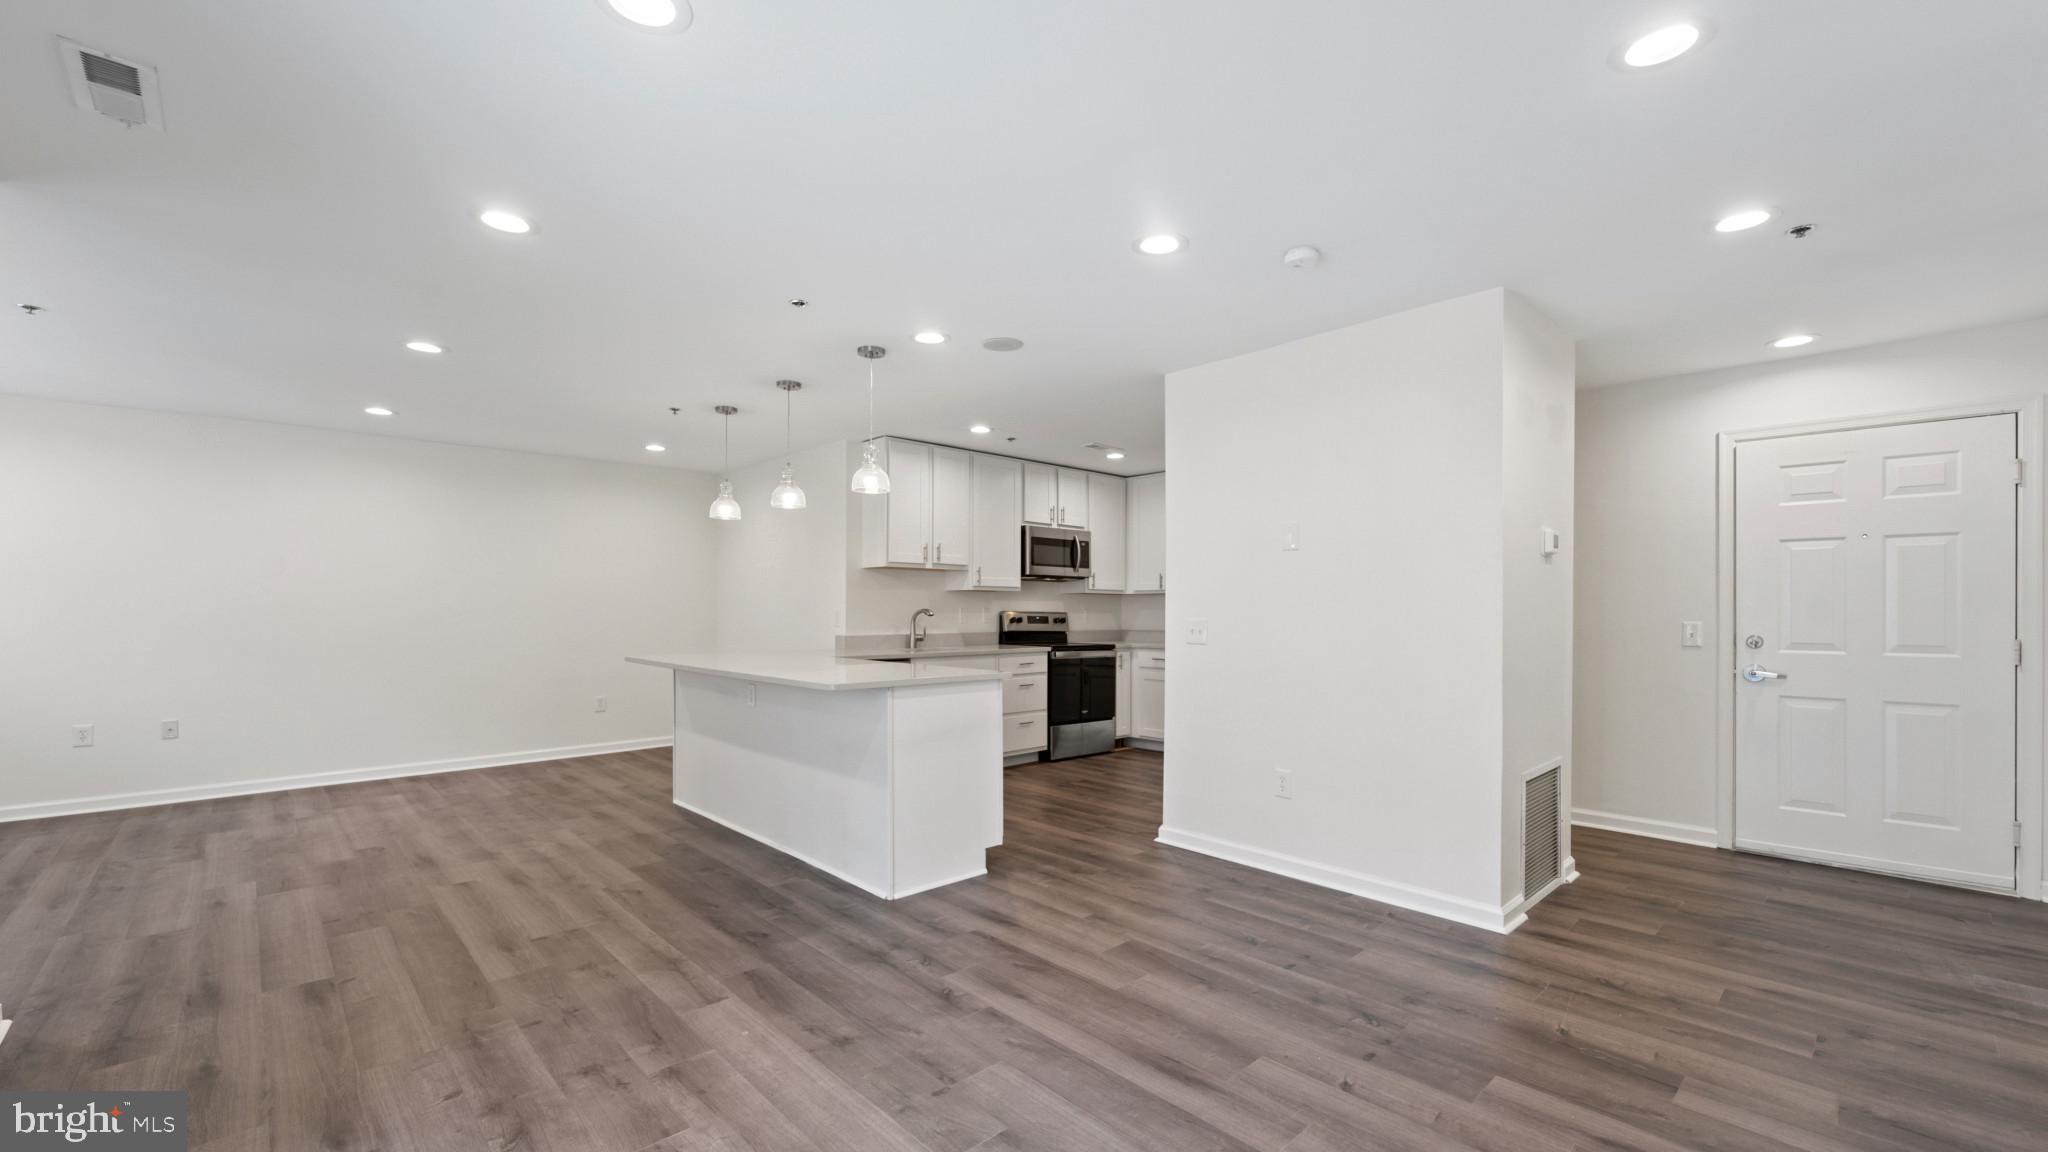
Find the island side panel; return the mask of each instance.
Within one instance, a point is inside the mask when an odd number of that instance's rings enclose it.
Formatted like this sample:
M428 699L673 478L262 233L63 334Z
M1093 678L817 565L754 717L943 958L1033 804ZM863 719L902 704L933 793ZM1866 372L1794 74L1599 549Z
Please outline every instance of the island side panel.
M986 848L1001 841L1002 765L1002 713L1000 681L891 688L895 846L894 896L900 897L986 873Z
M677 670L675 677L676 735L673 764L673 800L679 806L720 823L881 897L891 896L890 715L889 690L830 692L743 681Z

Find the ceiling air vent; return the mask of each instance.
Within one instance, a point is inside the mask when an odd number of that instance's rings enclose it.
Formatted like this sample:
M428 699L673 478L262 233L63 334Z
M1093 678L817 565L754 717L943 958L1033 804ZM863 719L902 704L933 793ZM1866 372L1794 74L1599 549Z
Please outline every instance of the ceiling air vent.
M155 68L61 39L59 45L75 102L80 108L96 112L130 126L145 126L161 130L162 120Z

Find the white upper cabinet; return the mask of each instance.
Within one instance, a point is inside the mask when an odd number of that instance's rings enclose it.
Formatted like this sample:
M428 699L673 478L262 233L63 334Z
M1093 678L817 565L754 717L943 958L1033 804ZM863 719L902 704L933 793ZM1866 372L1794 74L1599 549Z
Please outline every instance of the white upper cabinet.
M1056 526L1085 530L1090 526L1089 509L1088 473L1078 469L1058 468L1056 479Z
M1087 506L1087 521L1091 538L1091 575L1087 582L1087 590L1097 592L1122 592L1126 590L1127 554L1126 515L1127 487L1125 478L1086 472Z
M973 511L971 492L971 454L957 449L934 447L932 451L932 511L933 531L931 562L935 567L966 568L971 550Z
M862 543L861 562L863 567L964 567L970 546L969 504L971 489L967 453L899 439L884 438L878 441L879 459L890 478L890 491L883 495L861 496Z
M1060 494L1059 469L1052 465L1029 462L1023 462L1022 522L1030 524L1052 526L1057 522Z
M1126 584L1127 591L1138 593L1164 592L1166 588L1165 557L1165 478L1163 472L1129 478L1128 483L1128 518L1125 527L1128 538Z
M1024 464L1018 460L975 454L971 458L971 509L970 542L964 568L948 576L948 587L956 590L1021 588L1021 494Z

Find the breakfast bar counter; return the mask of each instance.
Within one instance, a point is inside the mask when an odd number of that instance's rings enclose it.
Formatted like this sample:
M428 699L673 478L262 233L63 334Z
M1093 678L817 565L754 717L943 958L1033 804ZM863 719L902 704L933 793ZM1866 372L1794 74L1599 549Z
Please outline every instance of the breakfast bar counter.
M887 900L985 874L985 851L1002 841L1002 678L998 672L838 658L833 653L717 651L627 658L632 662L670 670L674 689L673 802Z

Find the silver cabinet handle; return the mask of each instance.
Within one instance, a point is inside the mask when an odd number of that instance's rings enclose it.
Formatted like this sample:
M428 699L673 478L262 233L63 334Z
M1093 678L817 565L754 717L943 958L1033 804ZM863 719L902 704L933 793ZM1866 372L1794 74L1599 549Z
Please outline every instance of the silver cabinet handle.
M1021 720L1017 722L1018 726L1032 726L1036 724L1036 720Z
M936 545L936 558L938 562L943 562L943 543L941 542Z
M979 585L982 581L982 570L981 566L976 566L975 573L975 583Z
M1761 683L1768 680L1784 680L1789 679L1789 675L1764 669L1761 665L1752 663L1739 670L1739 674L1747 681L1751 683Z
M929 563L930 557L930 546L928 542L926 545L921 546L921 562Z

